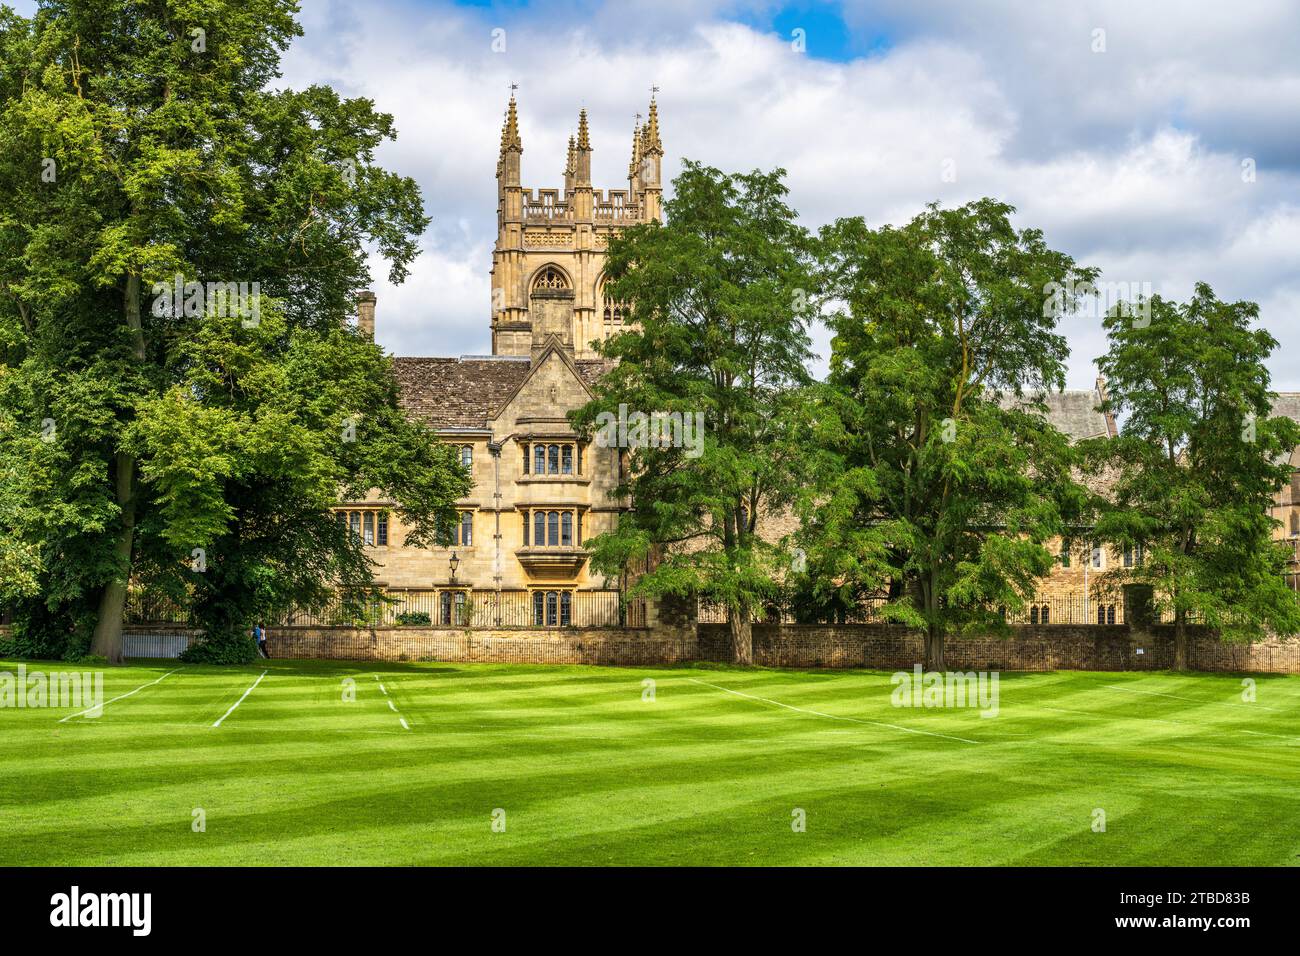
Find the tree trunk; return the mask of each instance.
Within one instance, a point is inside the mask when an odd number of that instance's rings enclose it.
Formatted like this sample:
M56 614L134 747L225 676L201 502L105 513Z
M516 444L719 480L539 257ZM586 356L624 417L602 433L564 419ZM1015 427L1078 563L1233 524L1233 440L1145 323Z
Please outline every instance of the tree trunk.
M105 585L101 594L90 653L104 657L113 664L122 661L122 631L127 592L131 571L136 515L135 482L136 462L133 456L124 452L117 452L115 461L116 469L115 498L121 510L121 524L114 547L117 568L112 579ZM142 364L146 357L140 305L140 279L138 275L129 275L124 289L123 308L125 321L132 334L133 351L137 360Z
M116 499L121 509L121 526L114 547L114 554L118 570L102 590L90 653L104 657L111 663L120 663L122 659L122 635L125 606L131 566L135 520L135 503L132 488L134 482L135 462L133 456L120 452L116 457L117 479Z
M938 615L939 604L937 571L932 567L928 578L922 578L917 583L918 598L928 622L924 640L924 671L946 671L945 654L945 634Z
M1185 612L1179 610L1175 616L1175 641L1173 669L1179 671L1187 670L1187 637Z
M928 672L935 671L942 672L946 671L944 633L937 623L931 623L925 636L925 651L924 670Z
M728 621L732 660L733 663L749 667L753 663L752 628L748 609L731 607L728 611Z

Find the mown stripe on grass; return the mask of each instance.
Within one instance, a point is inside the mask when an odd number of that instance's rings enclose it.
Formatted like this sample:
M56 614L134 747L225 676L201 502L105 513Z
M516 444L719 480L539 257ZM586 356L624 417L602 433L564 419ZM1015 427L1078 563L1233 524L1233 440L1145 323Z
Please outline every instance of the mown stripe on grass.
M96 710L100 711L109 704L122 700L129 697L150 686L157 684L167 677L178 672L179 668L168 672L155 680L142 685L128 692L103 703L74 714L72 714L60 719L60 724L76 717L82 716Z
M980 742L966 738L926 731L894 724L826 713L798 707L768 698L752 695L693 678L687 678L688 681L717 689L740 697L772 704L797 712L830 719L846 721L896 730L903 732L952 740L970 744L976 744Z
M1235 707L1240 703L1223 701L1213 701L1133 688L1128 688L1117 685L1109 684L1104 686L1109 689L1122 691L1130 693L1167 698L1185 701L1202 705L1230 706ZM1251 703L1252 707L1265 710L1276 711L1280 709L1256 703Z

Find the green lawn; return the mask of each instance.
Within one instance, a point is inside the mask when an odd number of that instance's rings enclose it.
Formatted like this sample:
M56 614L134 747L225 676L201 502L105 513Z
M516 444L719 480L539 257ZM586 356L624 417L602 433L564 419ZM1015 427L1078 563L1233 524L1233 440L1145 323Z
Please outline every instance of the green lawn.
M918 710L891 707L888 672L743 670L707 667L640 669L577 667L272 661L258 667L223 669L153 662L106 670L105 700L148 686L107 706L99 719L68 718L73 709L0 709L0 864L324 864L908 864L1300 865L1300 678L1257 676L1257 701L1243 702L1240 676L1070 672L1001 675L999 716L982 719L976 709ZM268 673L219 727L213 727L265 669ZM793 809L806 812L806 833L791 830ZM206 813L206 833L191 830L195 807ZM1091 830L1096 808L1106 811L1106 833ZM355 679L355 702L343 701L344 678ZM491 829L495 809L505 810L505 833ZM642 700L644 679L656 681L654 701Z

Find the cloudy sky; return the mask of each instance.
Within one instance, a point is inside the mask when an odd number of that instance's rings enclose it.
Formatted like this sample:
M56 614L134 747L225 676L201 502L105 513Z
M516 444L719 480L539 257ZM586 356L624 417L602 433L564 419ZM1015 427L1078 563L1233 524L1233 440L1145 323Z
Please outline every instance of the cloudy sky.
M1196 280L1208 281L1220 296L1258 301L1263 322L1282 343L1272 362L1276 388L1300 390L1300 5L1293 0L1087 0L1083 2L898 0L774 3L716 0L452 3L429 0L302 0L305 35L285 58L285 84L327 82L346 94L370 97L395 116L400 138L382 149L380 162L419 181L433 222L410 278L400 289L387 285L383 263L374 263L379 341L398 355L456 355L488 352L490 249L495 237L495 168L502 114L511 83L518 83L525 186L560 187L567 138L583 105L591 116L595 186L625 187L632 123L657 85L667 180L687 156L728 170L785 167L793 204L810 227L853 213L877 223L906 221L931 200L953 205L988 194L1016 205L1020 224L1043 228L1049 243L1103 270L1103 280L1144 284L1167 296L1185 297ZM1065 325L1074 352L1069 384L1086 388L1104 343L1098 318L1074 317Z

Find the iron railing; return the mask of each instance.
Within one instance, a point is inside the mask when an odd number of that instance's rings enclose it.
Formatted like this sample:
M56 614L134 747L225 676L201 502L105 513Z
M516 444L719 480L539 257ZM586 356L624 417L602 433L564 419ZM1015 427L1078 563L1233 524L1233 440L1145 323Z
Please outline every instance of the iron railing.
M1122 625L1126 623L1123 599L1074 593L1066 595L1038 596L1019 611L1012 614L1000 608L1001 617L1010 625ZM889 602L886 597L866 599L845 616L844 623L882 624L890 621L881 611ZM770 605L753 611L753 623L796 623L799 619L793 608ZM697 619L699 623L725 623L728 619L725 605L701 598L698 602ZM1156 623L1171 624L1174 619L1173 612L1165 610L1156 615ZM1197 624L1196 615L1190 615L1187 622Z
M320 608L297 608L266 621L273 626L355 626L378 627L411 626L468 628L476 629L573 627L578 628L644 628L647 624L647 608L643 598L627 599L617 590L538 589L534 590L484 590L443 588L439 589L389 589L378 595L346 601L341 595ZM192 625L191 609L165 596L133 589L128 596L126 620L129 625L152 624Z

